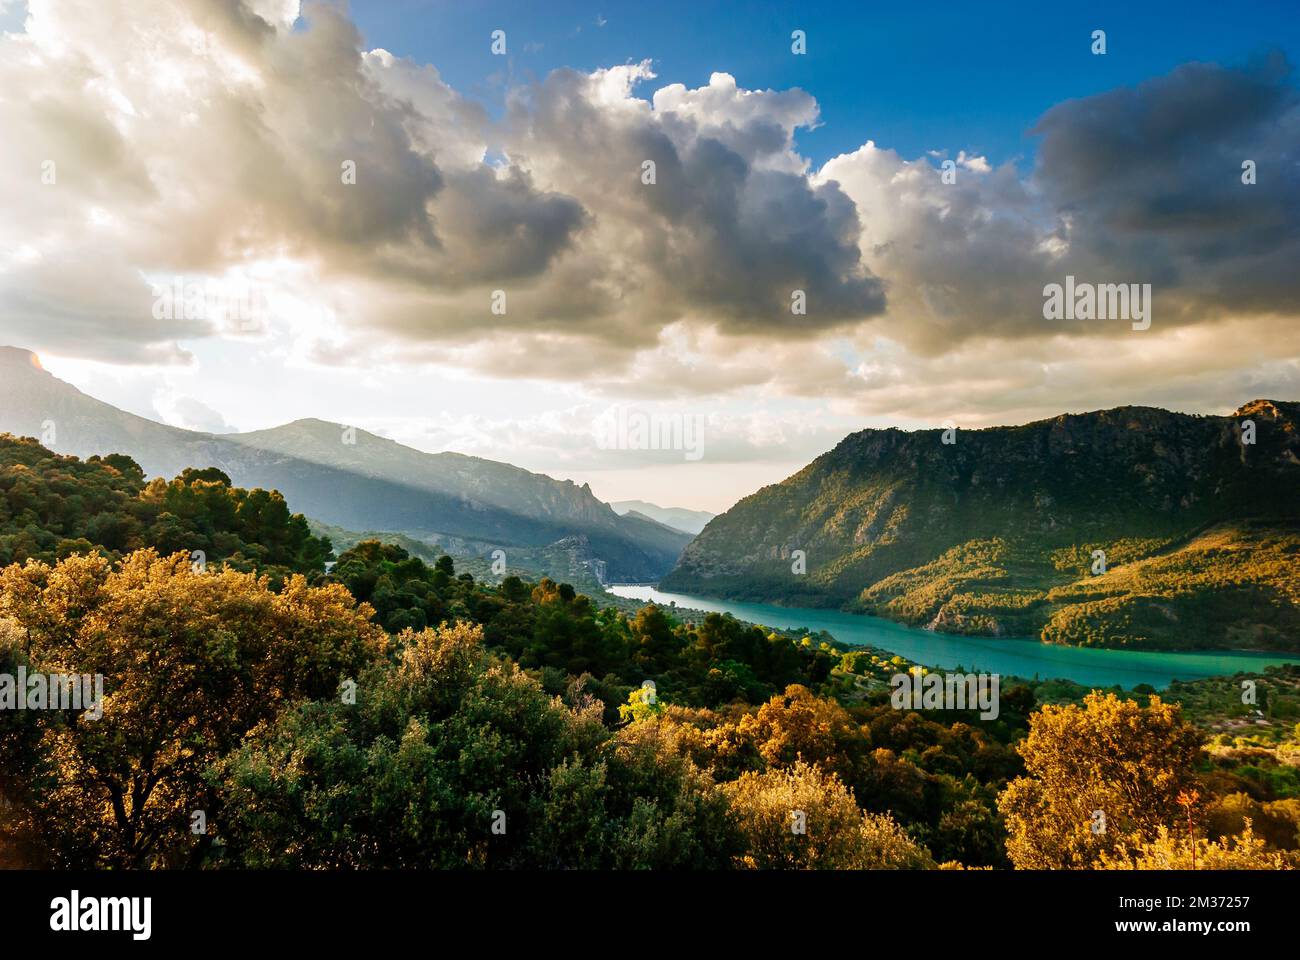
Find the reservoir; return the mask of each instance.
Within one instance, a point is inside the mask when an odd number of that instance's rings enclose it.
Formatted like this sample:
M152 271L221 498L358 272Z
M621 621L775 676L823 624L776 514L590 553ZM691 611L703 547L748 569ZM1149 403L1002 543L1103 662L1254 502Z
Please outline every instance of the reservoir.
M622 597L710 612L730 613L738 619L769 627L829 632L840 643L878 647L920 664L947 670L961 667L970 672L983 672L1043 679L1064 678L1086 685L1101 687L1119 686L1128 690L1142 682L1162 690L1174 679L1191 680L1246 671L1260 671L1269 664L1300 663L1300 655L1241 652L1152 652L1070 647L1040 643L1034 639L978 637L936 633L878 618L828 609L803 608L721 600L661 592L652 586L609 586L608 591Z

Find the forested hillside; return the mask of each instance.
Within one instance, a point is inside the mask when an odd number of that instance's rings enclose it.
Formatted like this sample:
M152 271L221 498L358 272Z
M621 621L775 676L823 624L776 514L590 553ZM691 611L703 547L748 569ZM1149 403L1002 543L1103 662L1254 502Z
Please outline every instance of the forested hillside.
M146 546L164 552L200 553L202 561L223 560L240 569L262 568L305 573L320 571L332 550L328 540L312 536L304 517L290 512L284 498L276 491L239 489L220 470L187 468L173 480L145 480L143 470L128 456L116 454L82 460L52 453L32 439L0 434L0 565L35 559L50 563L78 552L101 551L114 558Z
M896 710L886 678L909 665L899 657L709 615L690 622L650 605L631 615L599 607L564 582L478 579L445 555L432 564L376 540L357 543L323 573L329 542L313 539L276 493L239 491L212 470L147 483L124 456L83 463L4 437L3 528L11 562L0 570L0 674L74 672L103 677L102 710L0 710L0 865L83 867L806 868L1104 867L1154 863L1284 868L1297 862L1300 781L1295 777L1300 670L1275 670L1258 678L1259 706L1243 707L1235 681L1182 685L1145 705L1055 682L1006 683L995 720L968 710ZM1108 832L1080 831L1078 810L1107 809ZM191 562L193 543L211 548L206 566ZM1071 765L1081 749L1096 760L1084 772Z
M1246 405L1230 417L1201 417L1133 407L1056 418L1018 427L948 431L867 430L854 434L787 481L760 490L714 520L685 550L677 568L660 583L664 589L807 606L840 606L956 633L1038 635L1048 642L1155 649L1228 648L1300 651L1300 404L1261 400Z

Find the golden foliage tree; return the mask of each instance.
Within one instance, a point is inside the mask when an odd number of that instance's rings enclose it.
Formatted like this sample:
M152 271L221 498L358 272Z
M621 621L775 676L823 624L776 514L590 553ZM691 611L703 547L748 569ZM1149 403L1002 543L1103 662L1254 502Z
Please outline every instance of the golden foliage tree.
M1016 867L1027 869L1087 868L1104 852L1115 850L1121 843L1136 844L1156 840L1161 828L1180 823L1185 815L1178 801L1179 792L1193 782L1193 766L1200 752L1201 734L1181 718L1181 709L1152 696L1148 707L1108 694L1090 693L1081 705L1045 706L1031 717L1029 734L1018 748L1029 775L1014 779L1000 795L998 806L1006 819L1008 855Z
M861 812L851 792L835 776L799 760L790 768L747 773L724 786L747 851L739 865L755 869L926 869L935 866L929 852L910 839L892 817Z
M755 713L743 715L738 724L739 734L752 740L758 752L769 766L788 766L802 759L838 776L842 782L853 783L869 752L869 741L862 729L840 705L829 699L817 696L805 686L795 684L787 687L784 693L773 697Z
M0 715L0 766L9 771L2 786L24 829L44 838L53 865L134 867L191 864L203 855L207 835L190 831L195 810L216 830L220 822L217 797L203 777L208 765L238 744L245 733L292 701L336 695L340 685L383 652L387 634L369 622L372 611L339 585L311 588L301 576L290 577L276 593L265 578L229 570L195 572L186 553L164 557L149 549L129 554L116 570L103 556L73 556L52 567L36 561L0 571L0 618L9 620L7 647L0 655L33 671L98 675L103 677L102 713L46 710Z

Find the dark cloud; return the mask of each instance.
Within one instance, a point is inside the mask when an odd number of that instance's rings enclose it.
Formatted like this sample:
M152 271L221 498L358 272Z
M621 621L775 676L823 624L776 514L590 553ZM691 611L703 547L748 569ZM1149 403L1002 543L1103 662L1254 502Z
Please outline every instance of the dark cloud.
M1300 306L1300 287L1294 267L1300 260L1300 102L1289 63L1277 52L1241 69L1194 62L1135 86L1061 104L1046 112L1033 131L1043 137L1033 182L1059 213L1072 218L1071 248L1095 263L1094 269L1151 281L1188 320L1203 319L1206 311L1292 311ZM1243 161L1255 163L1257 183L1242 183Z
M837 182L854 201L863 224L861 247L869 266L885 281L890 313L875 329L933 357L974 339L1038 339L1064 334L1112 337L1126 334L1126 319L1043 320L1043 287L1072 275L1081 283L1151 283L1156 329L1214 321L1228 314L1294 313L1300 306L1295 264L1300 261L1300 106L1290 69L1279 53L1242 68L1192 63L1141 84L1063 103L1049 110L1031 131L1041 139L1032 175L1023 179L1010 163L986 173L977 165L958 166L955 183L943 183L938 167L924 159L910 162L871 144L827 163L819 179ZM1258 183L1242 184L1242 163L1255 162Z
M793 129L816 118L810 97L739 91L730 77L715 73L708 87L655 98L654 105L630 96L631 83L645 74L621 67L626 86L619 90L619 73L605 70L594 76L559 70L514 103L507 142L513 153L592 212L597 226L582 249L598 262L614 255L623 277L616 296L621 319L608 333L623 338L627 324L650 325L656 330L681 319L713 324L728 333L796 337L857 323L883 310L882 284L862 264L857 242L860 226L856 207L835 184L811 184L791 151ZM791 313L792 292L806 293L807 314ZM654 183L643 182L644 163L652 161Z

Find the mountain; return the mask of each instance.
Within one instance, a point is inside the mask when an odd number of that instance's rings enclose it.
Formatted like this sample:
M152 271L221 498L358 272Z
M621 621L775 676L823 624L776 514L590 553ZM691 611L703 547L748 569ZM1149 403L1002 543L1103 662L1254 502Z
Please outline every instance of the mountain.
M1256 400L1228 416L1193 416L1140 406L1062 416L1021 426L975 430L943 431L864 430L853 434L795 475L749 496L708 524L662 582L662 589L792 605L834 606L951 632L994 635L1036 635L1049 642L1155 649L1223 648L1300 650L1300 403Z
M671 507L667 508L641 500L612 501L610 505L620 515L636 513L670 527L693 535L698 534L715 515L710 512Z
M391 531L461 552L486 553L494 549L519 549L539 548L571 536L584 536L593 556L605 562L608 580L651 580L669 570L690 536L643 517L620 516L584 486L537 474L503 463L452 453L427 454L361 430L310 418L247 434L211 434L175 428L130 414L86 395L42 369L34 353L5 346L0 349L0 431L36 437L56 452L81 456L127 453L150 475L172 477L187 467L216 466L239 487L278 489L293 509L321 522L351 530Z

